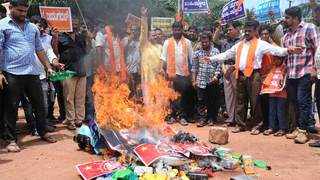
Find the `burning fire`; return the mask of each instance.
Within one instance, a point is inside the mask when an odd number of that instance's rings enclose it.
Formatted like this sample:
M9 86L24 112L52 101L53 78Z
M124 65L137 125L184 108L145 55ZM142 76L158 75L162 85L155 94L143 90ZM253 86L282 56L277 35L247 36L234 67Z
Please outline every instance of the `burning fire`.
M162 125L166 116L170 113L170 102L177 98L178 94L170 87L170 83L161 76L159 74L152 82L144 82L143 84L144 104L139 104L130 99L129 96L130 91L127 84L123 82L119 76L115 74L107 72L103 68L99 68L96 76L93 88L97 121L101 128L111 128L116 130L127 129L135 127L137 128L148 127L158 127Z

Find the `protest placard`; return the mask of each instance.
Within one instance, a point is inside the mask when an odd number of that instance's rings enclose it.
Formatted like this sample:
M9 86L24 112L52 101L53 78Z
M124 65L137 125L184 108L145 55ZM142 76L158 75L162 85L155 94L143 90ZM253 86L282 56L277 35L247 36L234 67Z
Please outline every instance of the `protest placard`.
M72 24L72 20L71 11L70 7L56 7L40 6L39 8L41 16L41 17L46 19L49 23L51 27L55 27L56 28L61 32L71 32L73 31Z
M153 30L157 28L159 28L166 34L171 34L171 27L175 20L174 19L174 18L158 17L152 17L151 20L151 29Z
M127 25L131 27L132 26L140 27L141 20L142 19L130 13L127 15L127 19L126 17L125 23L127 23Z
M223 24L226 24L227 22L235 20L240 19L246 16L245 11L244 4L244 0L231 0L223 7L221 15L221 20Z
M261 22L265 22L269 20L270 20L271 16L274 16L271 18L277 19L281 18L280 0L262 0L257 2L256 11L257 20Z
M207 0L182 0L182 9L184 13L207 13L209 10L209 6Z

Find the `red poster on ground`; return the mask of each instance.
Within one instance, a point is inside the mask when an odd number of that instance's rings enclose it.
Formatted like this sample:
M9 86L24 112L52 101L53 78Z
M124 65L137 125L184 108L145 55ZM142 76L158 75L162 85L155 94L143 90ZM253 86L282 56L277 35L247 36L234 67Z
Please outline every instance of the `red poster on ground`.
M100 162L95 162L77 165L76 168L78 172L84 180L90 180L100 176L108 174L112 172L113 170L118 169L123 167L120 163L113 161L98 161Z
M158 150L154 144L142 144L138 146L134 149L134 151L139 158L144 164L146 166L148 166L155 161L164 156L170 155L169 154L163 151Z

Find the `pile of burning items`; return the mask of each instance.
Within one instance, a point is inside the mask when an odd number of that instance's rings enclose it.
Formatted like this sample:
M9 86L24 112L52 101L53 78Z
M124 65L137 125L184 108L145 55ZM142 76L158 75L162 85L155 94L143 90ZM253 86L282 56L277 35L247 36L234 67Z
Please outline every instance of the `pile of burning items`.
M243 168L245 175L255 175L255 166L266 170L270 169L264 161L254 160L249 156L243 155L226 148L212 146L200 141L195 135L187 132L177 132L169 126L166 126L164 122L165 117L170 113L170 102L179 96L170 87L170 83L161 77L156 77L155 83L146 83L142 86L143 94L143 104L136 102L128 97L130 92L128 86L116 75L109 74L102 69L99 69L95 81L93 88L96 113L96 120L91 120L80 127L74 139L78 143L79 148L93 153L103 155L104 160L100 161L77 165L76 168L83 179L97 179L101 180L110 179L133 180L138 179L147 180L180 179L207 179L214 176L217 171L235 171L239 168Z
M215 173L221 171L238 171L241 167L248 178L255 175L255 167L267 170L271 168L263 161L257 160L253 160L250 156L242 155L226 148L220 147L213 148L200 141L195 135L185 132L176 132L169 126L165 126L161 129L157 128L151 129L139 129L135 128L117 131L117 130L102 129L98 127L96 123L92 121L87 125L83 125L78 131L78 135L74 138L78 143L80 148L95 153L102 154L105 160L97 162L93 162L76 166L77 170L83 179L92 179L96 178L100 180L111 179L126 179L130 180L141 179L146 180L179 179L207 179L214 176Z

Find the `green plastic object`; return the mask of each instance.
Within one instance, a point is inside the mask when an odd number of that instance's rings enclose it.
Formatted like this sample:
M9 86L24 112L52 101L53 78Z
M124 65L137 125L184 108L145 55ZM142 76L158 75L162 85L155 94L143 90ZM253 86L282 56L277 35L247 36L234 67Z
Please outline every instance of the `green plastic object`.
M138 180L138 177L136 173L135 174L131 168L124 168L126 169L122 169L114 172L114 174L112 176L112 180Z
M235 160L239 161L240 163L242 155L239 153L235 153L237 152L233 153L232 154L232 158Z
M261 169L267 170L271 170L271 167L267 165L268 164L264 161L260 160L254 160L254 164L256 168L257 167Z
M56 72L52 75L49 78L50 81L61 81L72 78L72 77L76 75L76 72L67 70L68 71L62 71Z

